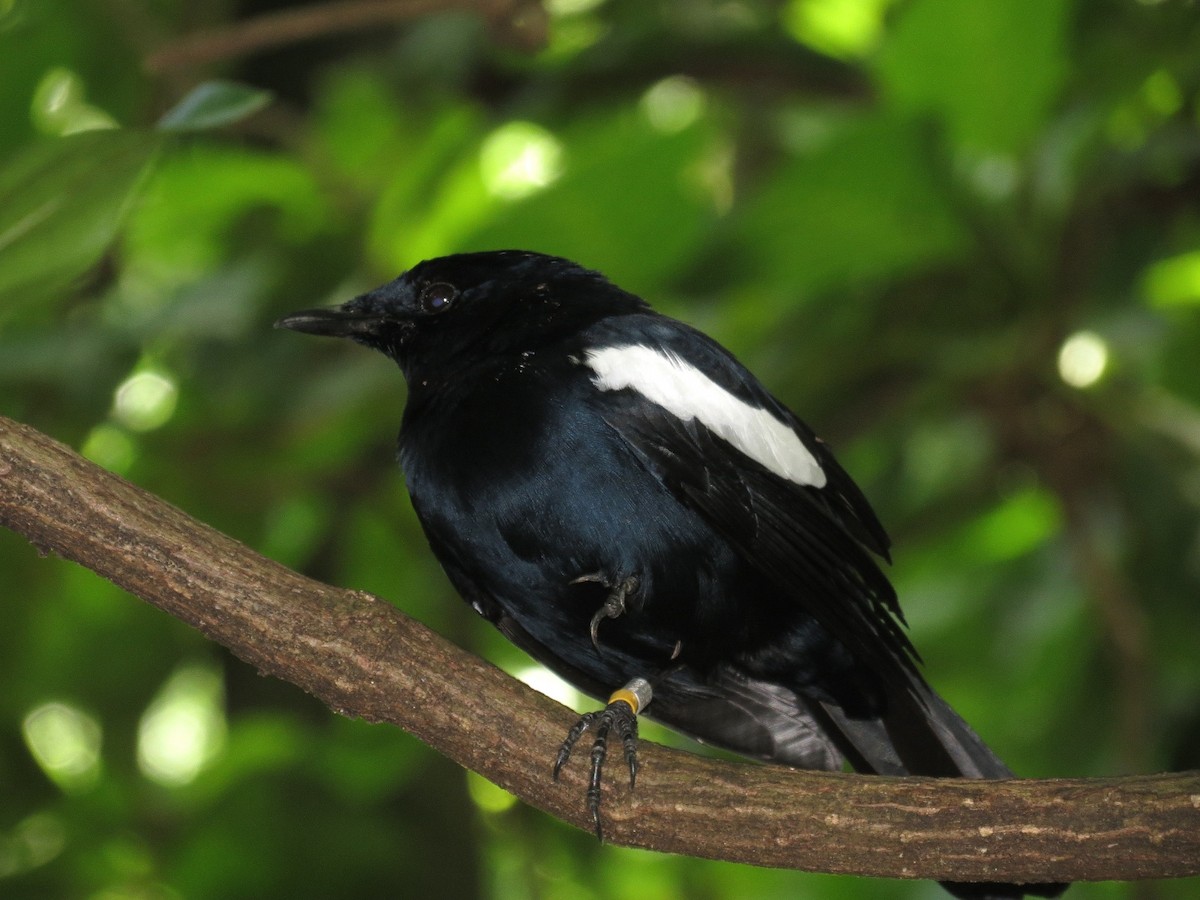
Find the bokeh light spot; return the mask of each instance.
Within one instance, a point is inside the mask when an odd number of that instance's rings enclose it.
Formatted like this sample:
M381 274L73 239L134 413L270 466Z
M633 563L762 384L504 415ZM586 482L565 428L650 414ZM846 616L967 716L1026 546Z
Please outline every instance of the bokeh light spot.
M1060 349L1057 362L1060 376L1065 383L1076 388L1088 388L1100 380L1107 368L1109 360L1109 348L1103 338L1091 331L1080 331L1067 338Z
M51 702L36 707L25 716L22 729L25 742L35 760L49 778L65 790L76 791L91 787L99 776L102 729L98 721L78 708L62 702Z
M83 443L81 450L83 456L110 471L122 474L128 472L136 458L136 446L131 436L122 429L110 423L103 423L93 428Z
M649 88L643 95L641 102L641 110L653 128L664 133L676 133L684 130L695 122L703 113L706 101L704 92L696 81L685 76L672 76L661 80Z
M160 427L170 420L175 411L178 395L178 389L174 380L164 373L157 371L142 371L132 375L119 385L114 394L113 418L122 425L134 431L149 431Z
M882 34L883 16L892 0L791 0L783 11L783 25L794 38L818 51L834 57L849 59L865 56L876 46Z
M481 173L487 190L495 196L510 200L522 199L546 187L562 174L563 156L561 143L547 130L530 122L516 121L506 124L495 130L484 142L480 152Z
M516 679L546 696L572 708L578 707L583 700L583 694L571 685L549 670L538 664L532 663L510 672Z
M138 763L144 775L164 785L177 786L191 782L223 749L227 730L224 708L224 686L220 673L210 666L189 665L181 668L169 678L143 714L139 727L138 744Z
M484 812L494 814L502 813L512 807L516 801L516 797L510 793L470 770L466 770L468 793L473 803Z

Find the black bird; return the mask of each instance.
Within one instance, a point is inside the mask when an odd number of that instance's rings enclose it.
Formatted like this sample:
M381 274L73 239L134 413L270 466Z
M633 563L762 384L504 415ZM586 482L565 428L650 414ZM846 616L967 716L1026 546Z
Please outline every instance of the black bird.
M399 438L399 461L431 548L461 595L519 647L579 688L610 703L572 728L555 764L555 776L584 730L597 729L588 804L600 835L600 769L610 729L622 739L632 782L636 774L636 718L653 696L653 717L682 732L737 753L803 768L839 769L846 760L859 772L1006 779L1011 772L919 674L894 590L876 562L889 559L889 539L864 496L824 444L721 345L574 262L530 252L497 251L455 255L420 263L390 283L335 308L297 312L276 325L308 333L344 337L383 352L398 363L410 388ZM972 897L1055 896L1063 885L949 885L951 892Z

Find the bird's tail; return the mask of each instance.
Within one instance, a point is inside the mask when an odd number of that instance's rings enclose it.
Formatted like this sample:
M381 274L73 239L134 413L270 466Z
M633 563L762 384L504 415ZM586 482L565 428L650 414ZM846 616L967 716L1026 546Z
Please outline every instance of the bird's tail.
M911 775L984 779L1004 779L1013 777L1013 773L950 706L918 676L912 676L909 683L889 692L887 710L883 715L858 718L849 716L838 706L828 703L812 703L813 712L825 722L840 751L857 771L886 775ZM947 891L964 900L1009 900L1027 895L1055 898L1065 890L1066 884L943 883Z
M1012 778L1013 773L946 702L922 680L914 676L905 684L888 692L886 713L878 716L852 717L831 702L818 704L830 723L840 749L856 771L885 775L912 775L993 779Z

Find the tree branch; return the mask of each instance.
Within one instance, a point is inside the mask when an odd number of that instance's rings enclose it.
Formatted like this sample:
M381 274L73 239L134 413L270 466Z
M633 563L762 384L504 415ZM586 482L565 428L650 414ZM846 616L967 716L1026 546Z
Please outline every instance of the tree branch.
M148 71L157 73L245 56L284 45L340 33L405 22L435 13L457 11L474 11L484 16L514 43L529 50L540 47L545 41L545 23L540 4L526 0L333 0L326 3L286 9L188 35L159 48L147 57L144 64Z
M266 673L294 683L345 715L394 724L542 810L582 828L589 828L584 802L585 765L569 765L560 784L550 780L551 758L574 714L455 646L370 594L321 585L282 567L86 460L33 429L0 417L0 523L26 536L36 547L82 564L189 624ZM1200 773L1097 779L992 782L867 777L718 761L643 743L641 775L633 795L616 780L607 785L605 833L613 843L740 862L837 873L962 881L993 880L1033 882L1177 877L1200 874Z

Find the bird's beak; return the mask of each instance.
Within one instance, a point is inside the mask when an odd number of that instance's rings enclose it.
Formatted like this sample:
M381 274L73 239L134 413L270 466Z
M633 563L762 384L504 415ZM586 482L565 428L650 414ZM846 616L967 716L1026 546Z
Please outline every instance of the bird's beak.
M368 339L379 334L381 326L386 320L377 313L351 309L341 306L300 311L283 317L274 323L276 328L284 328L306 333L355 339Z

